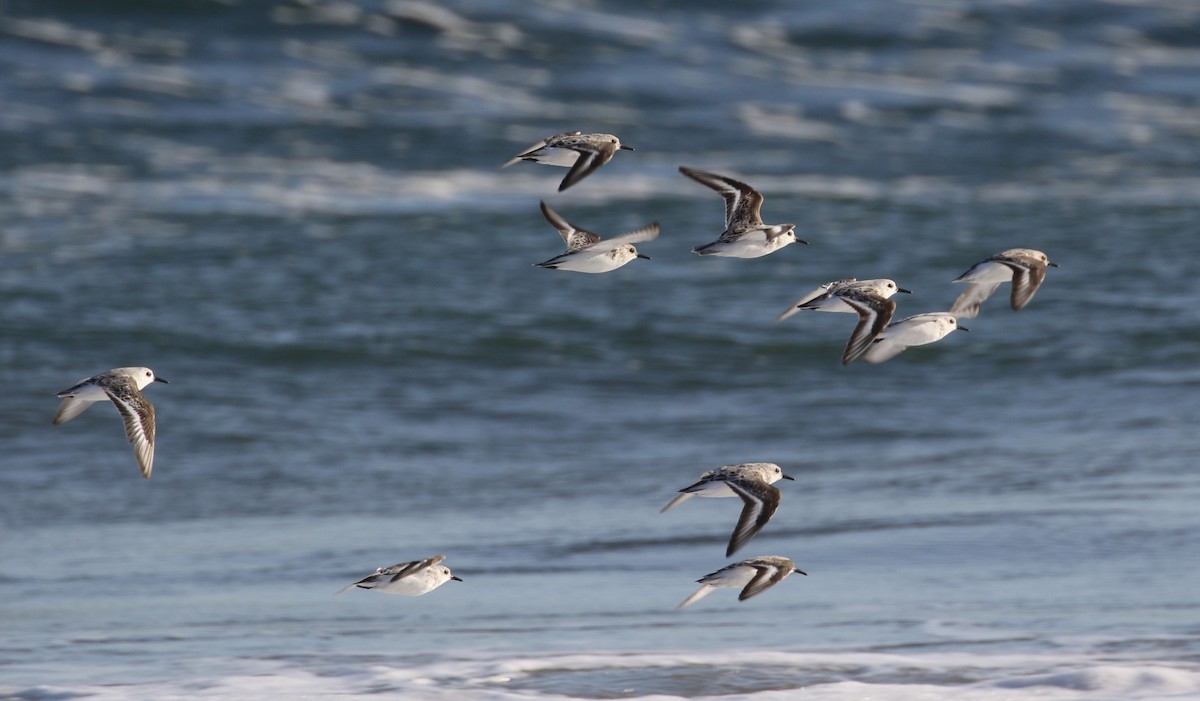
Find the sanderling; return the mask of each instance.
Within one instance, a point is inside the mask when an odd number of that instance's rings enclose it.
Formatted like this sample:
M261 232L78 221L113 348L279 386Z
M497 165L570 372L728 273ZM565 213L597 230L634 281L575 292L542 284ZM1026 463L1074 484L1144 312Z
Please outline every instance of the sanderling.
M762 592L781 581L794 572L803 575L807 573L795 568L795 564L791 559L780 556L761 556L740 561L709 574L697 581L703 585L699 589L679 604L676 608L681 609L688 606L711 593L715 588L742 588L738 601L744 601Z
M339 594L354 587L403 596L418 596L428 593L450 580L463 581L458 577L453 575L448 567L437 566L446 559L444 555L438 555L427 559L401 563L385 568L378 568L375 573L360 580L347 585L336 593Z
M149 479L152 473L156 427L154 407L140 391L152 382L169 383L166 379L156 377L151 369L143 367L124 367L113 369L83 380L69 389L59 392L56 396L63 399L53 419L53 425L65 423L76 417L96 402L108 400L114 404L123 418L128 441L132 444L144 478Z
M744 504L739 520L729 540L726 556L732 555L761 530L779 506L781 495L780 490L771 484L781 479L793 480L793 478L784 474L779 466L773 463L746 463L725 466L703 473L699 481L681 490L675 498L660 510L660 514L693 496L710 497L740 497Z
M761 193L745 183L725 176L682 166L678 169L683 174L720 193L725 201L726 229L717 240L691 249L698 254L745 258L754 258L764 256L794 242L808 243L794 235L795 224L764 225L760 216L760 209L763 199Z
M504 163L501 167L505 168L521 160L531 161L543 164L570 168L558 187L558 191L563 191L583 179L608 162L619 149L634 150L633 147L622 145L616 136L602 133L584 134L576 131L562 133L546 138Z
M842 364L848 364L865 352L872 342L887 325L893 316L897 304L889 298L897 292L910 293L889 279L856 280L852 277L825 284L802 297L776 318L781 321L800 311L810 310L817 311L858 313L859 322L852 333L842 356Z
M573 226L550 208L545 202L541 202L541 209L547 220L558 230L568 247L567 251L551 259L534 265L541 267L588 273L603 273L619 268L636 258L651 259L645 255L639 253L633 244L657 239L659 232L659 224L655 222L634 231L603 240L599 235Z
M934 343L955 330L970 331L958 324L954 314L945 312L930 312L911 316L890 324L876 337L871 345L862 356L864 361L871 363L881 363L891 359L909 347Z
M960 318L973 318L977 316L981 303L987 299L1002 282L1012 281L1011 304L1012 310L1020 310L1028 303L1043 282L1047 267L1058 267L1056 263L1050 262L1045 253L1033 249L1017 248L1004 251L977 263L953 281L972 283L958 297L950 311Z

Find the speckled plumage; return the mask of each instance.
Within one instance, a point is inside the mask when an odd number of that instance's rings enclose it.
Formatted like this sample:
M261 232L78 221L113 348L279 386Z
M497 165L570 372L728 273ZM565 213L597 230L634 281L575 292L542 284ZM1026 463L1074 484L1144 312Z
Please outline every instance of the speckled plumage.
M596 133L584 134L577 131L557 134L540 141L500 166L504 168L523 160L544 164L570 168L558 187L558 191L562 192L594 172L609 161L618 150L635 150L631 147L621 144L619 139L612 134Z
M153 382L169 383L165 379L156 377L148 367L124 367L113 369L81 381L69 389L60 392L55 395L63 399L53 419L53 424L58 425L70 421L98 401L111 401L122 416L128 441L133 445L142 475L146 479L150 478L153 467L156 427L154 407L142 393L142 389Z
M780 582L793 573L807 574L795 567L795 563L789 558L781 556L760 556L743 560L720 569L697 580L702 586L677 606L678 610L684 608L704 597L717 588L743 588L738 597L740 601L744 601L762 592Z
M541 209L545 217L558 231L568 247L565 252L546 261L534 265L539 267L587 273L599 273L608 272L624 265L636 258L649 259L649 257L640 253L633 244L657 239L660 227L656 221L645 227L607 239L602 239L599 235L572 225L541 201Z
M975 264L953 281L971 283L958 297L950 311L959 318L973 318L977 316L981 305L996 289L1003 282L1012 281L1010 305L1014 311L1018 311L1028 304L1043 282L1048 267L1058 267L1056 263L1051 262L1045 253L1034 249L1016 248L1001 252Z
M777 509L781 499L781 492L772 484L781 479L794 479L784 474L779 466L773 463L744 463L733 465L728 465L703 473L699 481L681 490L675 498L660 510L664 512L694 496L714 498L738 496L743 502L743 508L727 547L726 556L730 556L742 547L763 528Z
M453 575L448 567L440 565L446 559L446 555L438 555L427 559L401 563L385 568L379 568L371 575L343 587L337 594L356 587L391 594L405 596L420 596L439 587L450 580L463 581L458 577Z
M760 211L763 200L762 194L746 183L718 174L681 166L679 171L690 178L720 193L725 201L725 230L716 241L693 248L693 252L702 255L711 255L746 258L752 258L764 256L794 242L807 243L794 235L795 224L781 224L767 225L761 220Z
M842 364L848 364L863 354L874 340L890 321L896 308L895 302L890 299L896 292L910 292L899 287L890 279L857 280L852 277L842 280L825 284L801 298L777 317L781 321L800 311L817 311L855 313L859 315L859 321L852 333L842 356Z

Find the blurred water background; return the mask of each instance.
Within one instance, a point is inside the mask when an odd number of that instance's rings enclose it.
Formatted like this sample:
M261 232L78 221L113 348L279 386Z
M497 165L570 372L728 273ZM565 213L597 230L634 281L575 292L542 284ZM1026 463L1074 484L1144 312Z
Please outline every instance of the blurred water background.
M840 3L601 1L3 0L0 24L0 699L262 698L549 699L716 697L727 699L1192 699L1200 695L1200 322L1200 172L1200 5L1186 0L854 0ZM890 277L908 289L897 315L947 309L960 289L949 282L979 259L1017 245L1042 249L1059 264L1026 310L1011 312L1005 286L964 332L877 366L837 363L854 320L842 314L773 318L803 292L836 277ZM779 513L739 555L787 554L806 572L745 603L723 590L682 612L672 609L722 557L738 502L698 499L664 515L657 510L705 469L740 461L776 461L790 474ZM147 365L172 382L146 390L159 411L156 472L143 482L112 407L99 406L66 426L50 426L58 392L82 377L122 365ZM764 191L767 222L793 222L808 242L756 260L698 258L688 250L721 232L721 199L677 172L679 164L741 176ZM572 222L608 236L659 220L663 236L640 249L653 258L598 277L533 268L563 247L537 209L542 198ZM503 161L546 135L573 129L613 133L634 147L564 194L554 191L565 170ZM462 579L417 600L335 590L377 567L440 553Z

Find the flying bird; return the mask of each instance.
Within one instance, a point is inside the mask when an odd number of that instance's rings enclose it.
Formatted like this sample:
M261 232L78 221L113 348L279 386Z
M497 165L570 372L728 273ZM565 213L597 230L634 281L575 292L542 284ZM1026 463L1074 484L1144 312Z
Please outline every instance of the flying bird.
M930 312L911 316L890 324L876 337L871 345L862 356L864 361L871 363L881 363L891 359L909 347L930 344L938 341L955 330L966 331L971 330L958 324L956 315L946 312Z
M725 201L725 230L717 240L691 249L698 254L745 258L754 258L764 256L794 242L808 243L796 237L794 224L764 224L760 216L760 210L763 200L761 193L746 183L718 174L681 166L680 172L721 194Z
M56 394L62 401L53 419L53 425L65 424L83 412L96 402L109 401L116 407L123 419L127 438L133 446L143 477L149 479L152 473L156 430L154 407L140 391L153 382L169 383L166 379L155 376L153 371L145 367L123 367L113 369L80 381L74 386Z
M541 209L545 217L559 232L568 248L565 252L548 260L534 265L539 267L589 273L603 273L619 268L636 258L650 260L649 256L639 253L633 244L655 240L659 234L659 226L657 222L633 231L607 239L602 239L598 234L576 227L565 220L542 201Z
M681 609L686 607L708 595L717 588L742 588L738 600L744 601L762 592L778 583L793 573L808 575L795 567L795 563L791 559L780 556L761 556L740 561L709 574L697 581L703 586L675 607Z
M781 498L781 491L772 484L781 479L794 480L785 474L779 466L773 463L746 463L728 465L703 473L699 481L681 490L675 498L661 509L662 513L694 496L709 497L739 497L743 502L743 508L727 547L726 556L732 555L757 534L766 524L777 509Z
M506 162L500 167L505 168L522 160L549 165L571 168L558 186L558 191L562 192L594 172L609 161L618 150L634 150L632 146L622 145L616 135L600 133L584 134L578 131L561 133L542 140Z
M1045 253L1034 249L1016 248L1001 252L975 264L953 281L971 283L958 297L950 311L959 318L973 318L977 316L981 305L996 289L1001 283L1011 281L1012 285L1010 304L1014 312L1022 309L1031 299L1043 282L1048 267L1059 267L1056 263L1051 262Z
M385 568L378 568L375 573L342 588L335 595L355 587L390 594L405 596L418 596L428 593L450 580L463 581L458 577L453 575L449 568L440 564L447 558L443 555L438 555L427 559L401 563Z
M900 288L890 279L857 280L852 277L824 284L802 297L776 318L781 321L800 311L813 311L855 313L859 315L859 321L852 333L843 354L841 361L843 365L849 364L865 352L890 321L897 305L890 298L897 292L910 293L908 289Z

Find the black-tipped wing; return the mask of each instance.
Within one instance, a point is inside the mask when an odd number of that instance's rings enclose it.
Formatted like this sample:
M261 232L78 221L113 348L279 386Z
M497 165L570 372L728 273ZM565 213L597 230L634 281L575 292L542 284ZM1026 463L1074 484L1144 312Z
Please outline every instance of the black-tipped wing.
M575 143L564 141L557 146L577 151L580 155L575 163L564 177L558 188L559 193L575 184L592 173L611 159L617 148L615 144L607 142L599 144L587 143Z
M852 362L868 349L873 341L888 324L893 316L896 306L894 301L872 294L844 294L841 299L859 312L859 321L851 335L842 357L842 364L846 365Z
M754 560L743 563L754 568L756 572L753 578L743 589L739 595L739 601L744 601L760 593L773 586L789 575L793 569L789 566L784 566L774 563Z
M543 201L540 205L544 216L559 233L568 247L568 251L574 251L598 242L601 238L598 234L578 228L568 222Z
M445 560L445 555L439 555L423 560L399 564L384 569L378 574L388 578L388 582L395 582L406 577L414 575Z
M740 549L764 527L778 507L781 499L781 491L771 485L761 481L751 481L731 480L726 483L742 500L744 505L736 527L731 535L725 556L730 556Z
M761 226L760 209L763 199L762 195L752 187L740 181L713 173L681 166L679 169L681 173L714 190L721 194L726 203L726 233L722 237L749 227Z
M154 445L156 429L154 408L137 387L132 378L117 375L104 384L104 391L122 416L128 441L133 445L143 478L149 479L152 473L154 454Z
M428 559L406 562L383 568L379 568L375 573L355 582L350 583L336 593L339 594L353 587L368 589L374 588L374 585L385 582L391 583L418 573L445 560L445 555L439 555Z
M1006 265L1013 270L1012 286L1010 303L1013 310L1017 311L1023 308L1031 299L1042 283L1046 273L1046 266L1040 264L1001 260Z

